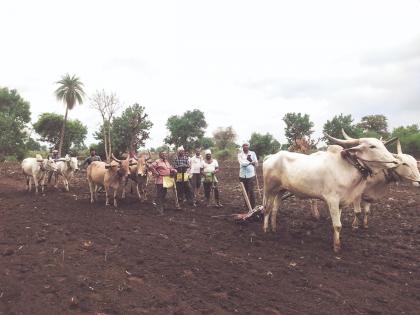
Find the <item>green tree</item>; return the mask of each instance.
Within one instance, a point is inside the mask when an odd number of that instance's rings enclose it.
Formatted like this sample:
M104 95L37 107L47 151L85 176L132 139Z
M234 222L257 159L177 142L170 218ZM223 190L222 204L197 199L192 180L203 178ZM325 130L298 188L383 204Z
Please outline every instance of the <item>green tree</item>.
M216 158L222 160L226 160L235 156L237 146L235 142L237 138L237 134L231 125L227 127L218 127L213 133L213 138L215 151L214 154Z
M218 127L213 133L214 144L215 146L218 150L222 150L232 148L236 148L236 145L237 146L235 142L237 138L237 135L235 131L232 126L227 126L229 127Z
M309 140L313 132L314 123L310 119L309 115L307 114L302 115L301 113L296 113L292 112L290 113L286 113L282 120L286 123L285 131L285 135L288 141L289 145L295 144L297 139L308 138Z
M147 112L145 114L145 108L136 103L124 110L120 117L115 117L112 123L112 141L115 151L120 154L129 151L137 151L140 147L144 146L145 142L150 136L150 130L154 124L149 120Z
M391 136L394 137L398 137L400 140L403 152L414 156L418 158L420 157L420 130L418 124L413 124L406 126L401 126L393 129ZM395 144L394 146L394 150L396 153Z
M174 145L177 147L183 145L185 149L189 151L196 148L200 147L200 142L204 136L207 125L204 114L203 112L197 109L193 109L195 110L185 112L182 116L175 115L168 118L166 126L170 134L165 138L164 142L170 145Z
M351 137L358 138L362 136L362 130L356 125L352 122L354 121L351 115L347 115L339 114L341 115L336 115L330 120L325 123L323 127L323 132L324 132L336 138L343 138L342 129ZM329 142L325 136L322 140Z
M16 90L10 90L7 88L0 88L0 155L6 156L7 155L16 155L20 159L22 158L25 152L25 142L28 136L25 128L30 120L30 104L20 96Z
M58 151L60 156L61 156L66 126L68 111L73 109L76 103L83 104L83 98L85 94L83 88L83 84L78 77L74 76L76 75L70 76L69 74L65 74L60 80L56 82L60 86L56 89L55 94L57 100L64 102L66 106L66 109L62 126L60 136L59 147Z
M56 147L60 141L61 135L60 131L63 124L63 116L53 113L43 113L33 125L35 132L40 136L40 140L49 143L52 147ZM70 149L75 150L79 150L84 147L84 141L86 137L87 133L87 127L80 122L81 121L77 120L67 120L67 131L63 140L62 145L63 152L69 153Z
M377 136L386 138L389 137L387 118L383 115L378 114L376 115L369 115L362 117L361 122L357 125L363 132L363 136L368 137L377 137Z
M199 147L203 149L208 149L213 147L214 146L214 142L212 138L208 137L203 137L200 141Z
M262 134L254 132L251 136L250 142L250 146L259 158L266 156L266 155L276 153L280 148L280 144L270 133Z

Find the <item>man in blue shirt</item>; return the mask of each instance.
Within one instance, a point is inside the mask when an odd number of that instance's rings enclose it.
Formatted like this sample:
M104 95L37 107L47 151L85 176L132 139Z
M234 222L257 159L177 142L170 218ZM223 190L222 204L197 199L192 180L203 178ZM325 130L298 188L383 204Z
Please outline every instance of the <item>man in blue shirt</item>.
M239 175L240 180L244 185L252 207L254 210L255 206L255 194L254 190L255 182L255 178L256 174L255 169L258 165L258 160L255 152L249 150L249 142L244 142L242 146L242 150L238 154L238 161L240 166L240 170Z

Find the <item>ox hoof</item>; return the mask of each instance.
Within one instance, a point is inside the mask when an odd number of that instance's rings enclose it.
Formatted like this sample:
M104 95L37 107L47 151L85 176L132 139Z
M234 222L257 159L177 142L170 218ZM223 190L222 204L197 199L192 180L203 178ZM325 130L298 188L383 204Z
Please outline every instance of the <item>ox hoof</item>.
M335 243L333 249L335 253L339 253L341 249L341 244L336 245Z

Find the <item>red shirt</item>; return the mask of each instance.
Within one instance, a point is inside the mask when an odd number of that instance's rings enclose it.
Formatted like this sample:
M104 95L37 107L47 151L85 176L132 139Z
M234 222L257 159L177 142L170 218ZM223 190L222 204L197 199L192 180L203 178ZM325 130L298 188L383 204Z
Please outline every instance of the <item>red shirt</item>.
M169 176L172 172L176 172L176 171L167 160L158 159L153 163L151 164L151 168L152 172L155 177L155 183L158 184L163 184L163 176Z

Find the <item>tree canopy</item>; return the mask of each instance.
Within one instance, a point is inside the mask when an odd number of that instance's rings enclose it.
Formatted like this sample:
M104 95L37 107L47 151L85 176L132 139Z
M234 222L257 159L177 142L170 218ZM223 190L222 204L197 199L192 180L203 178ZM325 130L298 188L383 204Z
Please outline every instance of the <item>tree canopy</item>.
M197 109L187 111L181 116L178 115L170 116L167 121L166 126L170 134L165 138L164 142L170 145L174 145L177 147L183 145L186 150L191 150L200 147L201 141L204 136L207 125L204 114L203 112Z
M60 132L63 122L63 116L53 113L43 113L33 125L35 132L40 135L40 140L49 143L51 148L56 148L60 140ZM67 132L63 140L63 153L69 153L70 149L79 150L84 147L84 141L86 137L87 133L87 127L80 122L80 121L76 119L74 120L68 120L67 125Z
M361 128L357 125L353 123L354 120L350 114L348 115L339 114L341 115L336 115L330 120L325 123L323 127L323 131L332 136L336 138L343 138L342 129L349 135L352 137L357 138L361 137L362 133ZM324 136L323 140L329 141Z
M285 135L288 141L289 145L295 144L297 139L301 139L306 137L309 139L314 131L313 132L314 123L310 119L309 114L296 113L292 112L287 114L282 118L286 125L285 130Z
M388 124L387 119L384 115L378 114L374 115L369 115L362 117L361 121L357 126L362 129L363 135L363 136L368 137L382 137L386 138L389 137Z
M27 123L30 121L30 104L20 96L16 90L10 90L7 88L0 88L0 155L16 155L20 158L22 157L26 149L26 144L29 140L26 130Z
M263 157L269 154L272 154L277 152L280 148L280 144L270 133L262 134L254 132L251 136L251 139L249 140L251 149L257 154L257 157Z

